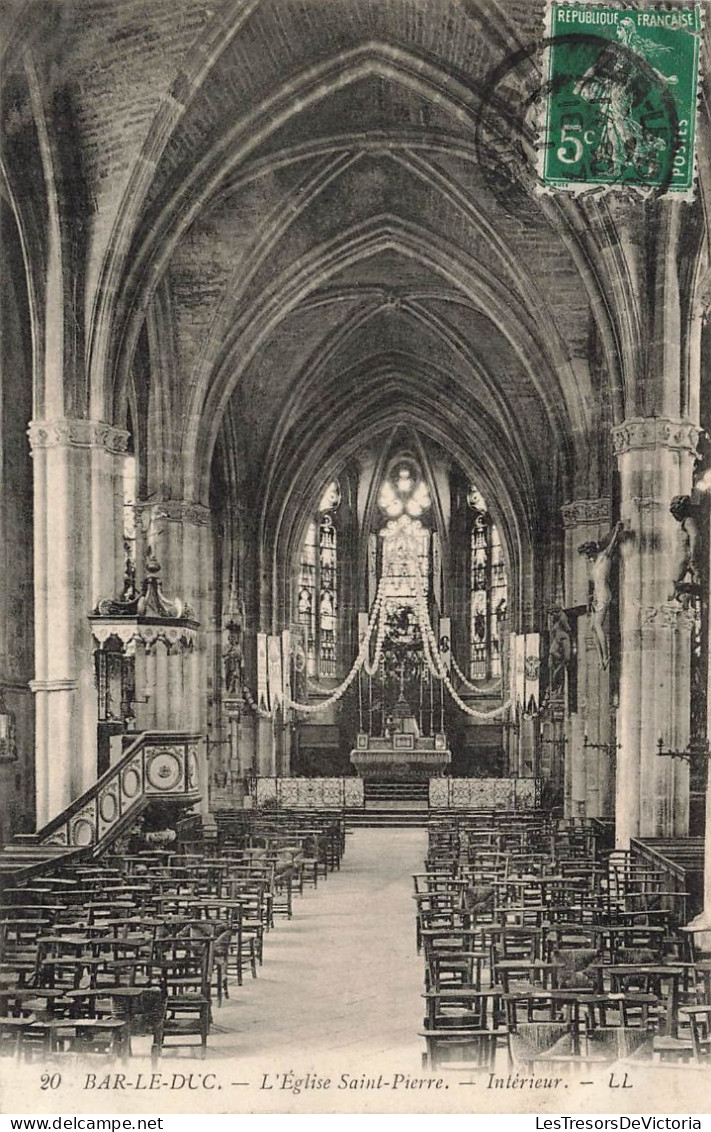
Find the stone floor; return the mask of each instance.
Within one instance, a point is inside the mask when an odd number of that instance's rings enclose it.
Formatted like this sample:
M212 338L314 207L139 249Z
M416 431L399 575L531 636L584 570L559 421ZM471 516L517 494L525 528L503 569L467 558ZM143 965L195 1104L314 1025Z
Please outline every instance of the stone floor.
M421 828L383 828L350 830L341 869L294 899L292 920L277 915L275 928L265 936L264 962L255 981L247 972L242 988L231 978L228 998L219 1009L214 1003L207 1062L228 1061L239 1069L238 1077L253 1086L263 1073L373 1073L386 1064L419 1073L424 1042L418 1036L424 1016L422 960L416 953L412 873L422 870L426 849L426 831ZM191 1050L172 1049L161 1061L161 1068L203 1069ZM149 1058L150 1039L135 1038L134 1056Z
M421 828L357 829L350 833L341 869L295 900L293 920L278 917L276 929L266 937L264 963L257 980L246 979L243 988L233 987L231 1000L214 1013L216 1029L210 1040L212 1055L268 1060L274 1065L286 1056L303 1064L314 1057L343 1055L344 1064L368 1064L382 1057L404 1059L414 1070L419 1066L422 1043L418 1036L423 1016L421 959L416 955L412 873L422 869L427 837Z

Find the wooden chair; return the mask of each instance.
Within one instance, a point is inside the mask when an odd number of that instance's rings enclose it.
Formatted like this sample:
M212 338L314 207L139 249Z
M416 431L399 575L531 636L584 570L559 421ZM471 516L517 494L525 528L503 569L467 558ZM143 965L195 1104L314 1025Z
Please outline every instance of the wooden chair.
M46 1023L50 1033L50 1054L77 1054L83 1057L94 1055L106 1057L111 1060L118 1058L124 1061L130 1056L130 1028L127 1018L111 1017L64 1019Z
M25 1017L6 1017L0 1018L0 1056L9 1056L19 1058L21 1051L23 1034L28 1031L34 1021L34 1017L30 1015Z
M304 838L302 844L303 855L301 862L301 885L303 890L303 884L309 882L317 889L319 873L325 881L328 877L329 865L328 839L315 833L309 833Z
M234 920L203 919L191 921L186 929L186 933L190 938L198 940L211 940L213 949L212 971L217 998L218 1008L222 1005L223 996L229 999L228 972Z
M692 1045L694 1053L694 1059L698 1062L708 1063L711 1059L711 1004L706 1004L683 1008L683 1013L689 1018Z
M437 1029L423 1031L420 1035L426 1041L426 1052L422 1054L423 1068L431 1070L449 1069L458 1071L476 1069L490 1070L494 1064L501 1035L497 1030L477 1030Z
M211 1013L210 991L213 959L213 939L196 940L184 937L168 937L156 941L155 969L159 972L162 1003L153 1037L152 1058L156 1062L166 1046L195 1046L190 1038L199 1037L202 1058L206 1055Z

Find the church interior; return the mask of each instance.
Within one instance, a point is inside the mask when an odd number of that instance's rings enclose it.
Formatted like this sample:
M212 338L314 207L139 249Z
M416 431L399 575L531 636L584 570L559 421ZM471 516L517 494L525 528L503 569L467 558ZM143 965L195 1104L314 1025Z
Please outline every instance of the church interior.
M359 1011L417 1066L532 1072L629 1061L693 1071L711 1060L711 806L707 807L711 454L711 274L706 190L711 188L708 88L700 90L694 199L613 190L593 195L539 191L535 159L543 0L10 0L0 22L2 92L0 354L0 876L0 1053L13 1058L159 1059L186 1044L192 1055L245 1058L289 1040L296 1049L345 1031L343 998L325 986L350 985ZM357 949L365 921L391 959L374 975ZM380 977L389 1012L358 998L358 987ZM277 948L289 958L276 990L264 978ZM312 1032L303 1016L305 988L319 981ZM299 914L314 937L300 953Z

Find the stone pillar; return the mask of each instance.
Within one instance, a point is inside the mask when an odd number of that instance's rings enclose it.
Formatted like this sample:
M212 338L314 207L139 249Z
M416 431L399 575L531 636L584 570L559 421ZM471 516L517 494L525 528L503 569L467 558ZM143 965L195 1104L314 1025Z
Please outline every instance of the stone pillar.
M690 732L690 644L692 617L673 596L672 576L679 529L668 508L673 497L690 493L699 429L689 422L660 417L629 419L612 430L613 449L618 458L621 490L620 513L626 530L621 543L620 598L620 649L621 655L616 806L616 847L626 849L634 837L682 837L688 835L689 761L658 756L657 743L661 737L664 749L683 750L688 747Z
M245 775L251 773L258 774L257 753L257 740L256 736L257 726L256 716L250 711L246 711L243 715L241 722L239 739L240 765Z
M695 939L695 943L698 949L707 952L711 949L711 756L707 760L707 773L705 819L704 856L704 873L703 906L700 913L687 925L686 930L699 934Z
M588 568L584 557L578 553L578 547L587 541L598 541L609 531L611 524L611 502L609 498L592 498L573 501L562 508L565 534L565 603L567 608L580 610L575 625L571 625L576 636L577 656L577 711L566 715L565 776L565 816L611 817L614 809L614 752L605 746L611 742L609 672L601 670L596 646L586 611L588 604Z
M241 779L245 774L246 768L243 763L240 740L241 718L243 707L241 698L232 700L225 699L223 704L229 727L229 768L233 776Z
M274 776L277 770L276 755L276 748L273 719L259 717L257 723L257 771L260 776Z
M282 776L288 777L291 772L291 758L293 731L293 725L291 717L291 712L287 709L285 712L285 718L283 724L282 739L280 753L280 764L279 771Z
M538 773L537 758L537 745L536 720L530 717L520 716L520 724L518 750L518 756L516 768L517 775L523 777L533 777Z
M114 526L122 521L115 486L129 435L99 421L61 419L31 422L28 432L34 463L35 678L30 685L35 696L36 740L37 824L39 828L92 785L97 776L97 704L91 631L87 616L103 593L115 591L121 570L114 557Z

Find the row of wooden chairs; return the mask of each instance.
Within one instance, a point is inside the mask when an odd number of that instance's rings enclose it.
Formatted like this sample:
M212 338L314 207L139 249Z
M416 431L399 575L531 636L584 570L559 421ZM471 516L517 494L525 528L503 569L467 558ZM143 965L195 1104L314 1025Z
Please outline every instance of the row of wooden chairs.
M679 904L654 870L630 869L630 886L624 886L624 861L607 859L597 849L592 830L579 822L554 823L547 816L508 814L498 820L491 815L441 819L430 824L428 852L424 872L414 877L418 949L424 954L426 1062L434 1068L450 1061L491 1067L498 1061L558 1066L628 1056L697 1060L709 1057L709 974L678 923ZM639 892L650 895L645 915Z
M341 825L314 814L268 833L268 822L255 815L255 832L240 845L206 843L182 853L157 849L81 862L56 873L5 890L0 908L0 1051L28 1058L90 1053L126 1059L131 1053L131 1037L140 1032L152 1034L152 1055L156 1060L168 1046L192 1046L205 1057L214 1001L220 1007L233 979L241 986L246 972L255 977L264 960L265 940L280 915L291 919L295 897L339 867L344 843Z

